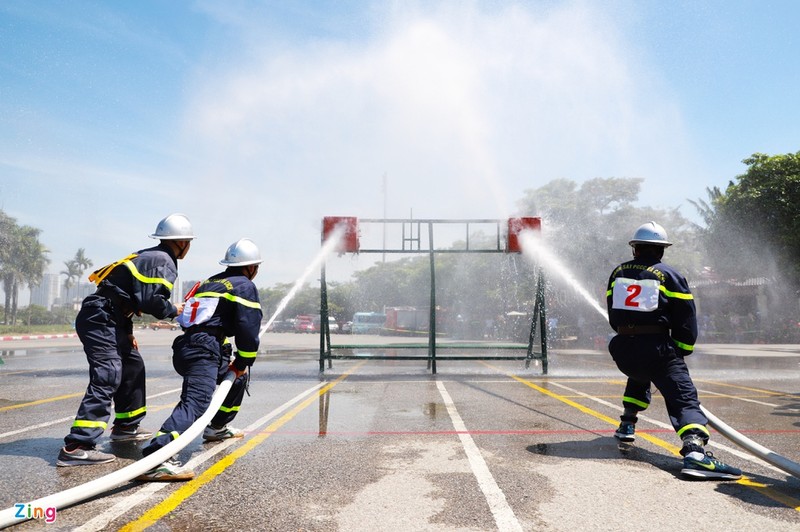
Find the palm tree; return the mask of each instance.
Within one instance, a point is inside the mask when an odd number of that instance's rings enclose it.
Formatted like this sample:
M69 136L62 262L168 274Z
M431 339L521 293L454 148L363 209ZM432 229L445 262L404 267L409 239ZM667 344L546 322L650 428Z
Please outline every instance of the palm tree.
M77 273L76 280L77 287L76 291L80 294L81 279L86 270L93 266L93 262L85 254L85 248L79 248L72 260Z
M47 255L49 251L38 239L40 230L28 227L23 228L23 244L22 248L24 251L21 262L21 276L20 281L24 283L30 288L40 285L42 281L44 273L50 261ZM17 295L15 291L13 310L14 322L16 317L16 307ZM28 316L28 320L30 320L31 313L29 311Z
M10 217L0 210L0 279L2 279L5 297L3 323L7 325L10 314L13 279L13 272L12 261L14 254L14 242L15 234L18 228L15 219Z
M75 281L80 278L81 272L79 267L73 258L72 260L64 261L64 265L66 266L66 270L63 270L59 273L66 276L64 283L65 290L66 288L65 299L66 303L71 306L71 301L69 297L69 290L75 285Z
M6 233L4 254L2 262L2 278L5 295L5 309L4 323L15 324L18 305L19 288L22 283L31 286L41 282L45 268L49 260L46 256L47 251L38 239L41 230L28 226L15 226Z

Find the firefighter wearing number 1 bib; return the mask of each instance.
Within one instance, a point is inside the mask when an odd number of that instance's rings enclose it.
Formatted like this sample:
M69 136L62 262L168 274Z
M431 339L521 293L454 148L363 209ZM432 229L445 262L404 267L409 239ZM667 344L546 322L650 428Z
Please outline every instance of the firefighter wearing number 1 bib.
M673 427L683 443L680 454L684 457L682 475L692 478L733 480L741 478L741 471L718 460L703 449L709 440L708 420L701 409L697 391L690 376L684 357L692 354L697 336L696 306L686 279L672 267L662 262L665 248L671 245L663 228L655 222L648 222L638 228L629 243L633 250L633 260L622 263L613 270L607 286L607 305L610 326L618 333L609 342L609 351L618 368L628 377L622 403L624 410L615 436L620 442L631 443L635 440L635 426L638 420L638 413L648 408L651 400L651 383L661 392Z
M248 369L254 362L259 347L262 312L257 289L253 282L262 261L257 246L249 239L243 238L229 246L220 264L227 266L225 270L200 283L186 302L182 314L176 319L185 331L173 341L173 366L183 378L183 387L179 402L151 441L142 451L144 456L150 455L174 440L206 412L216 388L230 370L237 375L222 404L203 433L203 439L208 442L220 441L243 436L243 432L228 425L238 413L246 390L249 376ZM194 473L173 457L136 478L143 481L184 481L194 478ZM237 351L233 354L228 337L234 337Z

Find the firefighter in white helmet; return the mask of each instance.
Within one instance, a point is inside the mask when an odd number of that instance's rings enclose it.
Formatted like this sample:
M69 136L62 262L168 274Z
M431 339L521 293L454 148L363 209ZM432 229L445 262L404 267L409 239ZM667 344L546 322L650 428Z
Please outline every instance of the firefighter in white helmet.
M249 239L243 238L230 245L221 263L227 269L198 284L177 320L185 331L173 342L173 366L184 379L182 397L170 416L142 452L146 456L165 446L186 430L205 413L217 386L229 371L234 371L237 377L221 406L203 433L204 441L219 441L231 438L242 437L243 433L229 425L238 412L247 386L248 368L253 364L259 347L262 312L257 288L252 281L257 274L262 260L257 246ZM175 481L190 480L195 474L172 458L137 478L146 481ZM235 340L236 352L232 353L229 337Z
M185 257L194 236L191 224L185 215L176 213L168 216L160 221L151 237L161 241L157 246L141 250L93 272L88 278L98 285L96 292L84 299L75 323L76 331L83 345L90 368L90 382L69 433L64 439L65 445L58 454L57 466L91 465L115 460L115 456L95 449L96 443L107 427L113 405L115 414L111 436L111 441L135 441L149 438L153 433L142 430L139 426L146 413L145 394L145 369L133 331L132 316L147 313L158 319L175 318L183 309L183 304L173 305L169 299L178 274L177 261Z
M618 333L609 342L609 351L617 366L628 378L622 402L624 410L615 437L623 443L633 443L638 413L649 407L651 396L651 382L662 393L673 428L684 443L680 452L683 457L682 475L691 478L733 480L741 478L741 471L718 460L703 449L709 440L708 421L700 407L697 391L691 379L684 357L692 353L697 336L696 307L686 279L673 268L662 262L664 251L671 244L663 227L652 221L639 226L630 242L634 258L614 268L608 283L607 304L610 325Z

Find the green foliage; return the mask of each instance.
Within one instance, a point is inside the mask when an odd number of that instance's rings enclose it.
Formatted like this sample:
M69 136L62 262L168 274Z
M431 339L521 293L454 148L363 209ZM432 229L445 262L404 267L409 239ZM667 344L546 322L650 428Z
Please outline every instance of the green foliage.
M2 280L5 297L3 320L5 324L15 324L17 316L18 298L19 289L21 285L33 286L40 283L49 260L47 256L48 251L38 239L41 230L28 226L18 226L15 219L0 211L0 276Z
M742 162L748 166L747 171L730 183L725 192L714 201L716 217L709 226L707 245L711 256L716 258L715 267L723 275L743 277L765 276L778 271L792 271L795 279L800 271L800 152L770 156L758 152Z
M578 279L584 281L587 286L604 286L611 269L621 261L630 257L630 248L627 244L637 227L648 221L655 221L665 227L674 246L670 248L664 260L689 274L699 269L700 263L694 243L696 230L677 210L666 210L635 206L642 180L641 178L596 178L579 185L569 180L559 179L538 188L526 190L523 198L518 204L519 212L526 216L542 216L542 233L545 241L562 263L573 271Z

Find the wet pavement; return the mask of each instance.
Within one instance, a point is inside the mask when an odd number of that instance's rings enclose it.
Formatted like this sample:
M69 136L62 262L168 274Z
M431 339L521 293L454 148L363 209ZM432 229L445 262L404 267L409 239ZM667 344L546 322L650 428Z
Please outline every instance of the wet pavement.
M178 457L191 462L199 477L194 482L175 484L127 483L101 496L58 511L55 523L33 520L14 524L11 530L231 530L384 530L388 531L515 530L661 530L700 527L704 530L800 530L800 480L755 458L714 432L708 451L745 471L746 478L737 482L682 481L675 437L658 393L639 422L637 444L629 454L620 453L612 436L619 416L624 380L606 353L589 349L551 349L547 376L535 364L526 369L520 361L440 361L433 376L423 360L336 360L320 375L318 336L266 333L249 391L234 425L247 431L244 439L215 444L191 443ZM115 463L87 467L55 468L56 456L87 383L87 365L77 338L0 341L0 510L77 486L139 459L137 444L111 444L106 434L100 447L119 456ZM800 401L800 345L706 345L687 360L705 408L750 439L795 462L799 461ZM178 399L181 381L172 368L170 344L178 332L145 330L138 333L148 372L148 428L157 429ZM333 344L348 343L349 337L335 336Z

